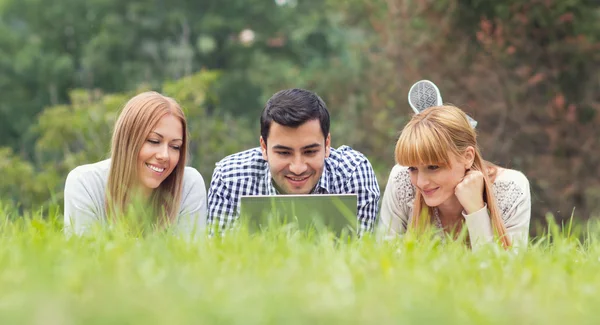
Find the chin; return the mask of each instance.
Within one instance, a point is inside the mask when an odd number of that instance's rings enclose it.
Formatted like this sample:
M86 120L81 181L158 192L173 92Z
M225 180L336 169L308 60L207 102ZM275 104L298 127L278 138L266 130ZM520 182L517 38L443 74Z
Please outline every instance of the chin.
M436 200L424 200L425 204L430 207L435 207L439 205L441 203Z
M294 194L296 195L309 194L311 190L303 188L297 189L299 188L289 189L290 188L286 189L288 194Z
M147 183L143 185L148 188L153 190L157 189L160 185L162 183L155 184L157 183Z
M429 206L432 207L436 207L440 205L449 199L449 197L445 198L432 198L428 199L424 198L425 203Z

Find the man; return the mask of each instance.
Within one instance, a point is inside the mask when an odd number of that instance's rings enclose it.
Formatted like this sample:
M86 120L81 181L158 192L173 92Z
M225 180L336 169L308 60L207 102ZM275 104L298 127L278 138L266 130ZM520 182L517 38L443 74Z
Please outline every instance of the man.
M287 89L274 94L266 104L260 119L260 147L240 152L226 157L216 164L208 193L208 223L211 228L217 225L222 230L237 220L239 213L239 203L242 195L311 194L337 194L356 193L358 197L358 207L357 212L359 232L371 231L376 219L380 194L379 186L370 162L364 155L346 146L342 146L337 149L330 148L330 117L325 104L321 98L312 92L301 89Z

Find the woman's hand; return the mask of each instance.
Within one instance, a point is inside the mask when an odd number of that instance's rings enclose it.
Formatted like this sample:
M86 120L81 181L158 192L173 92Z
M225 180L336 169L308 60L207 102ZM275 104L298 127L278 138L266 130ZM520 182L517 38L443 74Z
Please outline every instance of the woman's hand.
M483 174L479 171L469 170L465 175L462 181L455 187L455 194L466 213L471 214L483 208L485 205L483 198L484 181Z

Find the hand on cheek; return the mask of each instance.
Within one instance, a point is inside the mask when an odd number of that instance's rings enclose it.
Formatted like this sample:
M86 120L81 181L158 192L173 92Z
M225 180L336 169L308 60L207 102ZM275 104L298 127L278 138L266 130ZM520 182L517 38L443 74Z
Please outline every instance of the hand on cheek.
M483 198L484 181L483 174L479 171L468 171L462 181L455 187L455 194L466 213L471 214L483 208L485 205Z

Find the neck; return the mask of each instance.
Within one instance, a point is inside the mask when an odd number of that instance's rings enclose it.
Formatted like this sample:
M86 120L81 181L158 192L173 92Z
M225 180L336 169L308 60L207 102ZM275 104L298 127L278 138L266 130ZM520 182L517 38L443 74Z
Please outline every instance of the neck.
M148 200L149 200L153 192L153 189L138 185L139 186L135 186L132 192L136 198L147 201Z
M458 199L454 194L453 196L438 206L437 206L440 216L440 218L444 224L453 224L458 221L462 219L462 214L463 208Z

